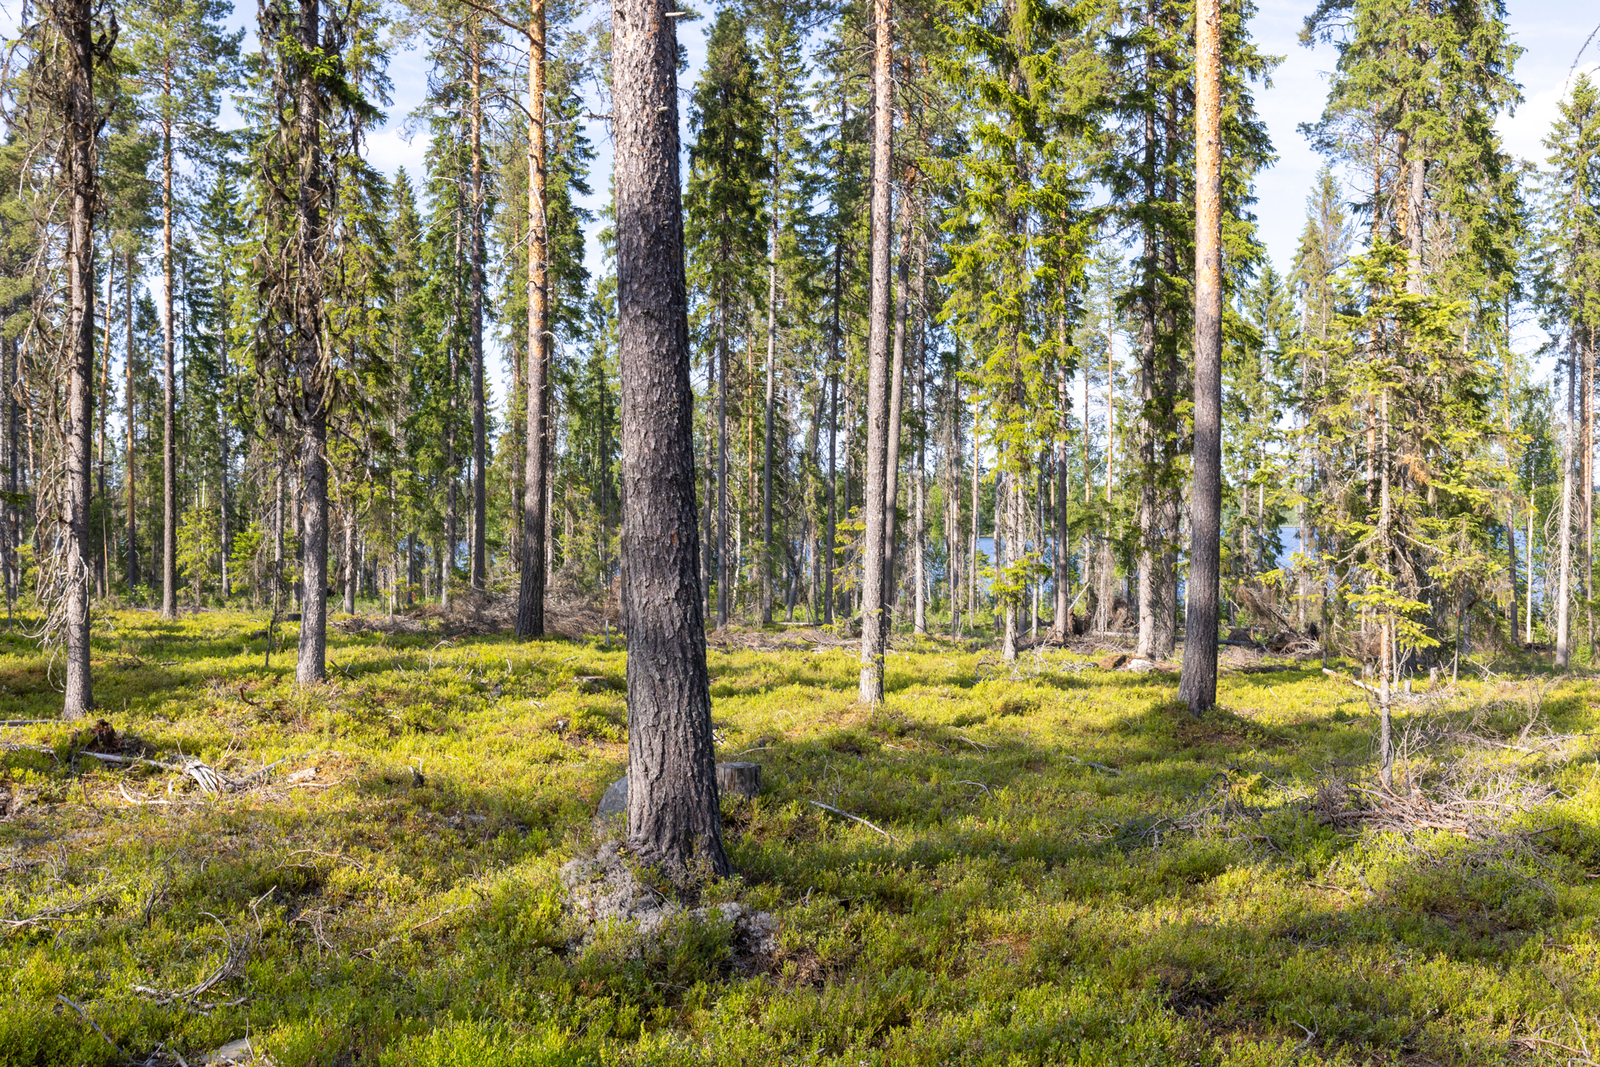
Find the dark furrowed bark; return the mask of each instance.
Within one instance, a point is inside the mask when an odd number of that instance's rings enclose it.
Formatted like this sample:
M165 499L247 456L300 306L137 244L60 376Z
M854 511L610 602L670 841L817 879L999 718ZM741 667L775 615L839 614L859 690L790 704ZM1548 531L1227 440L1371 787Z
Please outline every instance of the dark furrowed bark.
M628 847L643 861L657 866L681 883L732 872L723 847L714 764L703 619L700 608L685 273L679 171L675 27L662 0L616 0L612 9L617 263L622 425L622 614L628 644L629 766Z

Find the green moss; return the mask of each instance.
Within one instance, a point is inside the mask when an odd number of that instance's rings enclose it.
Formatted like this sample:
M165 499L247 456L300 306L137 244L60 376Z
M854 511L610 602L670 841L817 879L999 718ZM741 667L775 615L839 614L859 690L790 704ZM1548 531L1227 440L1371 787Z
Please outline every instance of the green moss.
M182 775L94 763L65 724L5 729L4 740L48 748L0 751L0 784L12 815L0 823L0 918L40 920L0 931L0 1065L122 1062L63 995L136 1059L163 1045L194 1059L246 1032L281 1065L366 1063L1465 1064L1564 1062L1566 1046L1599 1048L1600 790L1590 683L1533 688L1465 682L1450 698L1403 706L1399 726L1446 714L1506 747L1441 743L1415 750L1404 768L1426 793L1447 781L1487 798L1506 776L1559 793L1480 832L1385 833L1327 820L1318 786L1331 778L1370 783L1370 718L1340 682L1300 668L1223 677L1220 709L1197 719L1174 700L1175 677L1103 671L1061 652L1014 674L994 656L929 638L889 657L887 703L875 711L854 705L858 660L849 650L710 651L719 757L760 761L764 794L723 806L736 878L707 893L777 914L781 949L762 974L736 968L719 924L674 923L658 938L612 930L578 950L556 876L561 863L593 844L592 807L626 763L625 654L602 643L333 634L329 685L301 693L282 651L266 665L262 618L214 611L171 624L132 611L100 618L95 640L96 696L124 743L164 757L195 756L235 777L281 759L266 786L206 799ZM40 650L16 636L0 645L0 692L9 718L52 718L57 704ZM233 944L243 964L193 1003L157 1004L133 986L180 991L213 975ZM1559 748L1516 743L1531 714L1568 738ZM872 822L893 838L810 804L817 800Z

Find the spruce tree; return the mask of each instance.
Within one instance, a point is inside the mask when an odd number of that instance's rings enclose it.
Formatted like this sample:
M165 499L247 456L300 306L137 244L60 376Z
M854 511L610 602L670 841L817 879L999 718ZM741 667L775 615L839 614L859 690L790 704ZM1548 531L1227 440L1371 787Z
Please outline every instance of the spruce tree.
M728 375L740 305L756 298L758 282L753 268L767 253L763 199L770 163L764 152L767 117L743 21L729 8L719 12L707 40L707 65L692 94L689 127L694 140L689 149L690 173L685 195L686 235L689 269L716 393L715 433L717 442L715 572L717 625L724 628L730 620L732 574L728 510Z

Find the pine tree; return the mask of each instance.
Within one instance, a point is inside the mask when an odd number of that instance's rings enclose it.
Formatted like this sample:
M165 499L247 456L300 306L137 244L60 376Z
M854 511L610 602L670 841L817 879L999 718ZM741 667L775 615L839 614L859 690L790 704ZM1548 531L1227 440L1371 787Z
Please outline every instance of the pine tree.
M164 380L163 415L162 617L172 619L176 610L176 552L179 511L177 476L176 402L177 398L175 351L177 342L175 234L182 209L179 170L182 156L204 159L214 151L218 137L215 125L222 95L235 81L243 29L228 34L222 26L232 9L217 0L146 0L127 13L131 39L130 56L142 94L143 108L160 141L161 188L163 365Z
M694 496L693 397L690 387L675 65L677 54L675 22L665 17L664 0L619 0L613 6L612 67L616 140L617 295L622 409L623 557L629 562L623 575L622 604L628 640L629 791L627 843L634 854L681 883L732 873L722 842L715 773L703 620L700 614Z

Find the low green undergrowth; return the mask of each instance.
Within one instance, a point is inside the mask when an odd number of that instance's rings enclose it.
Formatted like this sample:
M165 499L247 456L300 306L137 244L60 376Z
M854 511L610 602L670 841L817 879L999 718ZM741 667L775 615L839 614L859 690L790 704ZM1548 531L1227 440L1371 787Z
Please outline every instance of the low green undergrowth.
M710 652L718 757L762 763L763 795L723 807L735 879L708 892L778 916L781 947L753 968L735 959L720 925L675 921L652 939L612 930L584 942L562 903L559 866L596 843L591 813L606 785L626 769L624 654L613 642L369 633L331 637L329 684L314 693L292 687L292 653L268 656L262 617L213 611L170 623L129 611L100 622L95 647L97 698L114 735L55 723L4 728L0 784L0 1064L179 1062L244 1036L277 1064L1366 1064L1566 1063L1600 1060L1600 779L1596 773L1597 688L1585 679L1467 682L1402 705L1402 796L1374 789L1370 714L1360 691L1299 663L1222 676L1221 709L1197 721L1174 703L1176 676L1106 671L1073 653L1026 654L1015 674L987 653L929 638L891 653L883 708L856 706L856 656L832 645ZM53 718L59 703L49 657L15 635L0 638L0 719ZM175 765L197 757L240 785L211 797L180 771L97 761L84 748Z

